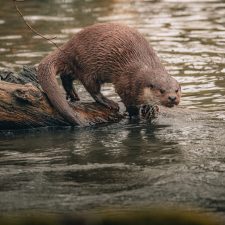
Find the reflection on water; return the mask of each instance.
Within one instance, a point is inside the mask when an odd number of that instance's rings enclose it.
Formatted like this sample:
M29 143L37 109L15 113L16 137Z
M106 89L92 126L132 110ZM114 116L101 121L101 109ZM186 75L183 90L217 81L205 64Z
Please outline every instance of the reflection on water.
M225 180L224 176L225 170L224 136L225 84L224 76L225 72L225 4L223 0L176 1L172 0L144 1L127 1L123 0L105 1L56 0L52 1L25 1L19 4L27 20L39 31L50 37L56 37L55 42L62 44L83 27L98 22L122 22L137 28L149 41L157 51L170 72L181 82L183 92L182 103L183 107L192 108L208 112L197 116L191 114L160 118L153 124L123 121L121 123L95 128L49 131L44 131L22 134L4 133L0 139L0 212L12 211L22 209L42 209L50 211L85 210L95 207L121 205L125 206L136 205L149 206L161 204L198 206L210 211L225 212ZM17 70L24 64L38 64L41 58L55 47L30 32L16 14L15 10L10 3L0 0L1 5L0 18L0 68L8 67ZM106 95L116 98L110 85L105 87L104 91Z
M223 149L225 143L224 134L225 124L219 121L210 119L204 120L182 121L181 119L176 122L160 118L154 124L150 125L127 122L94 128L66 130L36 132L24 135L16 135L8 133L8 137L1 138L0 166L0 207L2 212L24 209L38 209L63 212L92 209L96 207L111 206L131 206L176 205L201 207L213 211L224 212L225 192L224 186L225 182L224 176L225 168L225 155Z

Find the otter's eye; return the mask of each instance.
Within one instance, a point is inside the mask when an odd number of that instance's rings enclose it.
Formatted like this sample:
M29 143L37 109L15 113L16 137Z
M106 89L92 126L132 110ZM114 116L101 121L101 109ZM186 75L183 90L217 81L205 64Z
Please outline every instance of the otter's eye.
M155 85L151 84L149 85L148 86L148 87L153 89L155 87L153 86Z
M176 93L180 92L179 91L179 89L175 90Z
M165 93L165 90L161 89L160 88L160 93L163 94Z

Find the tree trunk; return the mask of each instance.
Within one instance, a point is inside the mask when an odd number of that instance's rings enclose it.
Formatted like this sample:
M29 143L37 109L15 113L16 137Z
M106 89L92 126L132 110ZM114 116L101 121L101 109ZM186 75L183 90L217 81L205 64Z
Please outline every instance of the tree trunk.
M36 69L31 67L24 67L22 71L18 74L8 71L1 71L0 74L0 130L11 129L24 129L37 127L54 126L69 126L69 123L65 121L51 105L44 93L42 92L37 80L36 73ZM118 112L112 111L101 105L93 102L94 103L71 103L71 107L83 118L89 121L89 125L100 124L98 123L117 122L124 117L122 114Z

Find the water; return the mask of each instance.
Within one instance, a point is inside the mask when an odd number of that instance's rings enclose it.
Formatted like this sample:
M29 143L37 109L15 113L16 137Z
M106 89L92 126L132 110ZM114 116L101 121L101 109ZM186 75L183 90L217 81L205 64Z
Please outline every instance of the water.
M165 116L161 116L152 124L141 122L124 120L119 123L91 128L78 129L39 130L17 133L8 132L1 133L0 142L0 213L28 210L38 210L54 212L73 212L106 207L123 206L165 206L199 207L206 211L225 216L225 133L225 123L224 119L225 101L224 95L225 89L225 3L221 0L185 0L181 2L173 0L131 1L120 0L104 1L47 0L45 1L28 1L18 3L27 20L34 28L50 37L57 37L53 40L60 45L83 27L98 22L122 22L137 28L151 43L172 75L181 83L183 93L181 106L187 110L175 111ZM30 32L17 15L11 3L0 0L1 5L0 18L0 68L20 69L23 64L36 65L49 52L54 49L52 45ZM105 85L104 94L117 100L111 85ZM80 84L78 89L83 95L83 99L88 98Z

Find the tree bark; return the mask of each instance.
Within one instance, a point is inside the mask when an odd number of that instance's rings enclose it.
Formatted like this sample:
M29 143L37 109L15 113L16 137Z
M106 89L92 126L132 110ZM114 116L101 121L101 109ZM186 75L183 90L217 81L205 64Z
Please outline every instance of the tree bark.
M39 127L54 126L69 126L70 124L62 118L52 106L45 95L42 91L36 77L36 69L32 67L24 67L22 71L18 74L8 71L1 71L0 74L0 130L13 129L23 129ZM101 123L113 122L117 122L123 118L123 115L119 112L112 111L103 106L94 102L92 103L84 103L71 103L71 107L80 115L81 119L88 120L90 125L93 125Z

